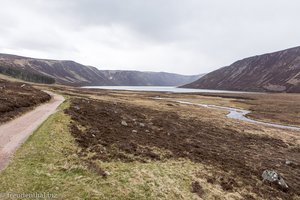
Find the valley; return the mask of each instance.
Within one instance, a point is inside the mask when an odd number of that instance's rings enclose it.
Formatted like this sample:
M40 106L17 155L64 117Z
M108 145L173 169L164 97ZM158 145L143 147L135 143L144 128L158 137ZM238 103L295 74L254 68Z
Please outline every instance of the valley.
M300 200L300 52L299 35L300 1L219 1L201 0L171 1L111 0L17 1L2 1L0 8L0 181L0 200L26 199L85 200Z
M276 123L299 126L299 94L231 94L227 93L217 94L202 93L190 94L174 94L159 92L120 91L89 89L60 86L35 85L36 88L61 94L67 99L60 107L58 112L47 120L18 151L8 168L0 174L0 185L3 190L18 189L23 192L33 192L38 185L39 190L52 191L63 199L71 199L75 190L78 197L91 199L104 198L122 199L126 198L153 199L267 199L297 199L299 195L299 152L300 138L299 131L275 128L258 124L249 123L226 117L227 111L154 99L154 97L167 98L191 102L248 109L252 111L250 118ZM289 186L288 192L275 186L263 183L261 176L265 169L272 169L280 173ZM12 177L23 177L17 180Z

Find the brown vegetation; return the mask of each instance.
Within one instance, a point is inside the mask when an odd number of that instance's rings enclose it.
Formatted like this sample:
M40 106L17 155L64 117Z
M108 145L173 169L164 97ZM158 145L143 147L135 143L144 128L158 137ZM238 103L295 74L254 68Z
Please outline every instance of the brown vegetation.
M34 88L31 86L27 84L12 82L0 79L0 123L3 123L31 109L35 106L39 104L47 101L51 99L50 95L44 92Z
M113 161L118 160L125 162L149 162L153 160L163 161L170 159L188 159L194 162L213 167L217 171L206 177L208 182L219 185L226 191L238 191L246 188L250 192L266 200L275 197L285 199L289 199L300 195L299 177L300 171L299 163L300 149L295 143L289 143L266 133L261 128L254 130L251 126L250 130L262 132L262 134L254 134L246 132L232 124L224 127L220 123L213 120L216 116L213 112L206 118L197 117L192 114L188 115L192 110L196 113L201 111L205 112L205 109L166 103L160 104L153 100L149 100L147 95L137 93L128 95L117 93L104 95L100 92L97 98L102 100L94 100L90 98L76 98L72 100L71 107L66 111L72 118L73 122L70 128L79 145L83 150L79 153L82 158L87 157L91 160ZM266 185L261 182L261 174L266 169L274 169L282 175L290 187L289 191L285 192L273 186ZM286 165L285 160L291 160L294 165ZM254 197L249 195L243 198L250 199ZM115 94L123 98L113 98Z

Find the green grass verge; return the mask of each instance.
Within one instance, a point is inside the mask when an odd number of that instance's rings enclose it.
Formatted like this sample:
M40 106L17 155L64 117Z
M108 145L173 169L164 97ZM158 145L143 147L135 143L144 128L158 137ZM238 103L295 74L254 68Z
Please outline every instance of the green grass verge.
M84 161L77 156L76 152L80 150L76 144L68 129L70 118L64 114L63 110L69 106L69 102L67 99L60 107L58 112L49 117L47 121L26 141L16 153L12 161L8 167L0 173L0 193L52 193L57 195L58 199L165 199L198 199L196 194L191 193L191 182L196 179L194 174L201 172L206 173L204 168L199 165L186 160L172 160L161 162L160 161L145 163L133 162L129 163L117 162L98 162L102 169L111 173L107 178L102 178L88 169L84 163ZM211 195L212 188L203 180L197 178L203 185L204 191L209 190Z

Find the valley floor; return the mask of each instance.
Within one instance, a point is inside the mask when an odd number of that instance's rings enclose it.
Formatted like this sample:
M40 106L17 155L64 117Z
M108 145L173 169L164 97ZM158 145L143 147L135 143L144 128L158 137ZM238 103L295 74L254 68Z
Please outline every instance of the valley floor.
M185 105L174 102L156 100L152 97L174 98L194 102L248 109L253 112L249 117L261 120L298 126L300 125L299 112L300 95L276 94L175 94L92 90L64 87L44 88L63 94L67 99L58 112L48 119L17 152L13 162L0 175L0 193L20 193L49 192L55 194L60 199L252 199L300 199L300 133L296 131L273 128L226 118L226 111L205 108L192 105ZM289 186L289 191L283 191L279 188L262 182L261 173L267 169L273 169L280 173Z

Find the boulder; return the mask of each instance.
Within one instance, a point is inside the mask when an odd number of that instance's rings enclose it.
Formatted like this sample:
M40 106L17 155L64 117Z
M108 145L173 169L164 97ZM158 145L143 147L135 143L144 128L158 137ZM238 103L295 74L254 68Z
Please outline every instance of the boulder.
M281 190L286 191L287 191L289 187L288 186L280 174L273 170L265 170L262 175L263 181L263 182L267 182L273 184L274 184L280 188Z

